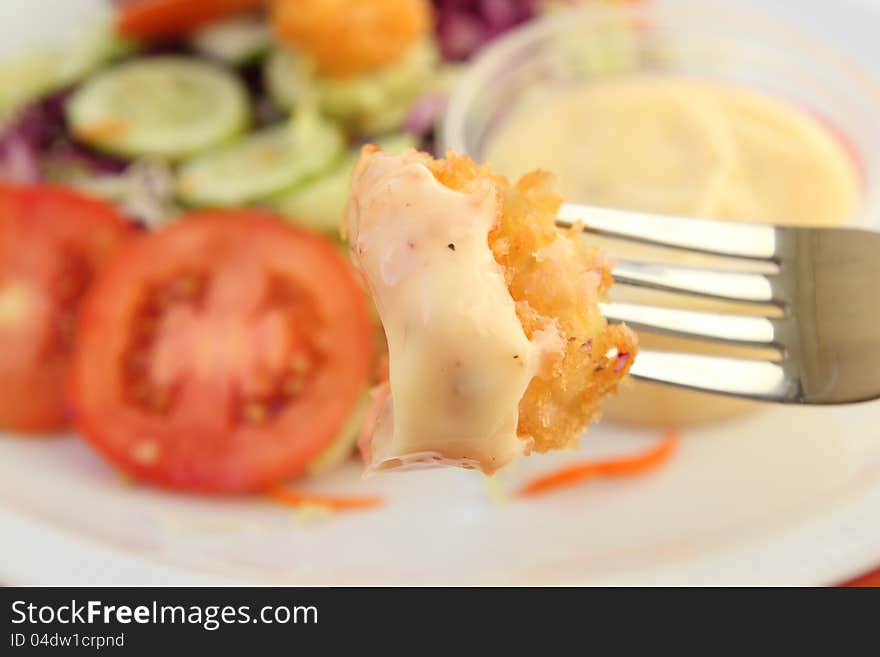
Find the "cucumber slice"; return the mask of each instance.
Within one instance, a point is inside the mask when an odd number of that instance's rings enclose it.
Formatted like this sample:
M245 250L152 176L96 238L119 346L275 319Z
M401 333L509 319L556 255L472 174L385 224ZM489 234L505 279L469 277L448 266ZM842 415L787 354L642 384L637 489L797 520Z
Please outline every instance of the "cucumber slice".
M144 156L173 160L188 157L224 142L242 131L247 126L249 115L247 91L237 77L217 66L191 58L176 56L161 56L127 62L100 74L88 81L68 101L66 109L72 132L78 139L99 149L130 157Z
M270 28L266 20L255 15L230 19L206 26L195 33L191 38L191 45L198 52L212 58L234 66L241 66L251 63L268 52L272 45L272 36Z
M283 108L292 109L306 97L313 98L323 112L332 118L359 132L368 134L395 129L401 125L411 105L422 92L434 84L438 56L434 45L428 39L415 44L400 62L380 70L356 76L338 79L314 75L306 62L294 52L282 49L275 51L267 60L264 71L264 82L274 102Z
M178 196L188 204L226 207L251 203L276 195L331 166L343 150L343 138L336 126L321 120L315 115L309 114L296 117L290 125L265 129L242 140L203 155L185 164L180 170L177 181Z
M356 159L348 154L342 163L326 174L292 190L277 201L276 206L279 211L293 222L306 228L338 238L340 233L340 225L348 195L351 176Z
M310 92L311 84L308 73L303 62L292 53L284 49L276 49L269 56L265 62L263 72L264 84L271 99L278 107L288 110L293 110L306 94Z
M320 105L326 114L353 127L360 132L371 133L396 129L402 124L412 103L433 83L436 73L437 53L432 41L424 40L414 45L402 60L393 65L377 71L347 79L319 78L317 84L317 93Z
M344 158L330 171L293 189L279 198L275 204L276 209L293 222L313 230L339 238L340 224L348 196L351 177L358 155L355 150L346 154ZM410 135L401 134L388 136L376 141L385 152L397 153L416 146L416 139Z

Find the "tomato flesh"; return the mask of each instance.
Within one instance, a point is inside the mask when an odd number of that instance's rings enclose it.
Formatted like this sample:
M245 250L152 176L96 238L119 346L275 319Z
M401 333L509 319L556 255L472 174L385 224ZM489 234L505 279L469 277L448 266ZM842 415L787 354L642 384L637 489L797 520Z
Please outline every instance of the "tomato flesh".
M71 393L78 426L86 438L115 463L139 479L181 489L221 492L253 491L266 488L300 472L333 441L367 385L373 361L373 336L367 302L347 262L332 243L256 211L198 213L184 218L164 230L142 238L123 250L88 296L81 315Z
M71 354L77 308L95 274L129 234L131 225L110 206L66 190L43 186L16 186L0 184L0 429L26 433L50 432L66 427L67 421L63 400L64 382Z

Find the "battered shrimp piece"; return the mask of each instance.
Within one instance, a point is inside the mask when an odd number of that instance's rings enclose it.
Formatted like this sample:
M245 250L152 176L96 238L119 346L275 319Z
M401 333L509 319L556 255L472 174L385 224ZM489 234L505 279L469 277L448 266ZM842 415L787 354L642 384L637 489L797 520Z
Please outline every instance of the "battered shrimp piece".
M553 222L562 199L552 192L552 176L542 172L530 173L513 185L490 169L450 153L444 161L411 150L395 157L366 145L353 177L346 219L352 258L367 282L389 341L390 382L379 392L362 448L370 469L386 469L451 464L492 473L523 453L574 446L587 423L598 416L600 402L626 376L637 350L635 335L626 327L608 325L597 306L612 283L610 259L586 245L578 231L560 233Z
M311 56L320 74L336 77L346 77L385 67L400 61L411 47L431 30L433 18L431 9L427 0L309 0L276 0L272 5L273 25L281 40L300 51Z

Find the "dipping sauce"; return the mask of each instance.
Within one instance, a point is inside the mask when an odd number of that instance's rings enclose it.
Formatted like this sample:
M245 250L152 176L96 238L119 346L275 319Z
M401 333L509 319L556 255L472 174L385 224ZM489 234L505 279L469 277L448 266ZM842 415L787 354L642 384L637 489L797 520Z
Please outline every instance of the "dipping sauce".
M833 225L845 223L858 209L860 198L859 167L843 142L816 117L795 106L756 91L695 80L645 75L605 80L544 93L514 109L491 136L486 149L486 160L503 174L512 177L539 166L555 173L562 195L587 204L646 211L724 219L807 225ZM641 424L681 424L718 419L757 406L752 403L635 382L606 405L606 417ZM617 286L612 293L614 299L729 312L755 312L751 308ZM720 345L641 332L639 337L642 348L729 354ZM610 240L601 247L615 257L658 259L656 249ZM675 262L704 265L705 257L675 254ZM735 355L760 357L766 353L737 351Z

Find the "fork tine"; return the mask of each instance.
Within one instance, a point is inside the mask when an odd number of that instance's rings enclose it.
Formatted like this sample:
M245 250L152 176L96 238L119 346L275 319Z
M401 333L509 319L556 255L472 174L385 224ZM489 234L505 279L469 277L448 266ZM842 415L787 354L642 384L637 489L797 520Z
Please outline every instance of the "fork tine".
M693 337L744 345L781 346L779 321L761 316L754 316L686 310L620 302L599 304L603 315L611 322L624 322L636 329L651 330L674 335Z
M579 221L583 222L585 231L662 246L717 255L760 260L777 260L777 227L766 225L680 217L616 210L568 203L562 205L557 216L557 226L568 227Z
M659 351L643 350L637 356L630 372L633 378L704 391L768 401L787 402L800 402L799 387L796 380L787 378L783 365L761 360L753 360Z
M779 286L774 278L764 274L747 272L733 272L623 260L618 260L613 273L616 282L661 290L734 301L771 304L783 307L784 303Z

